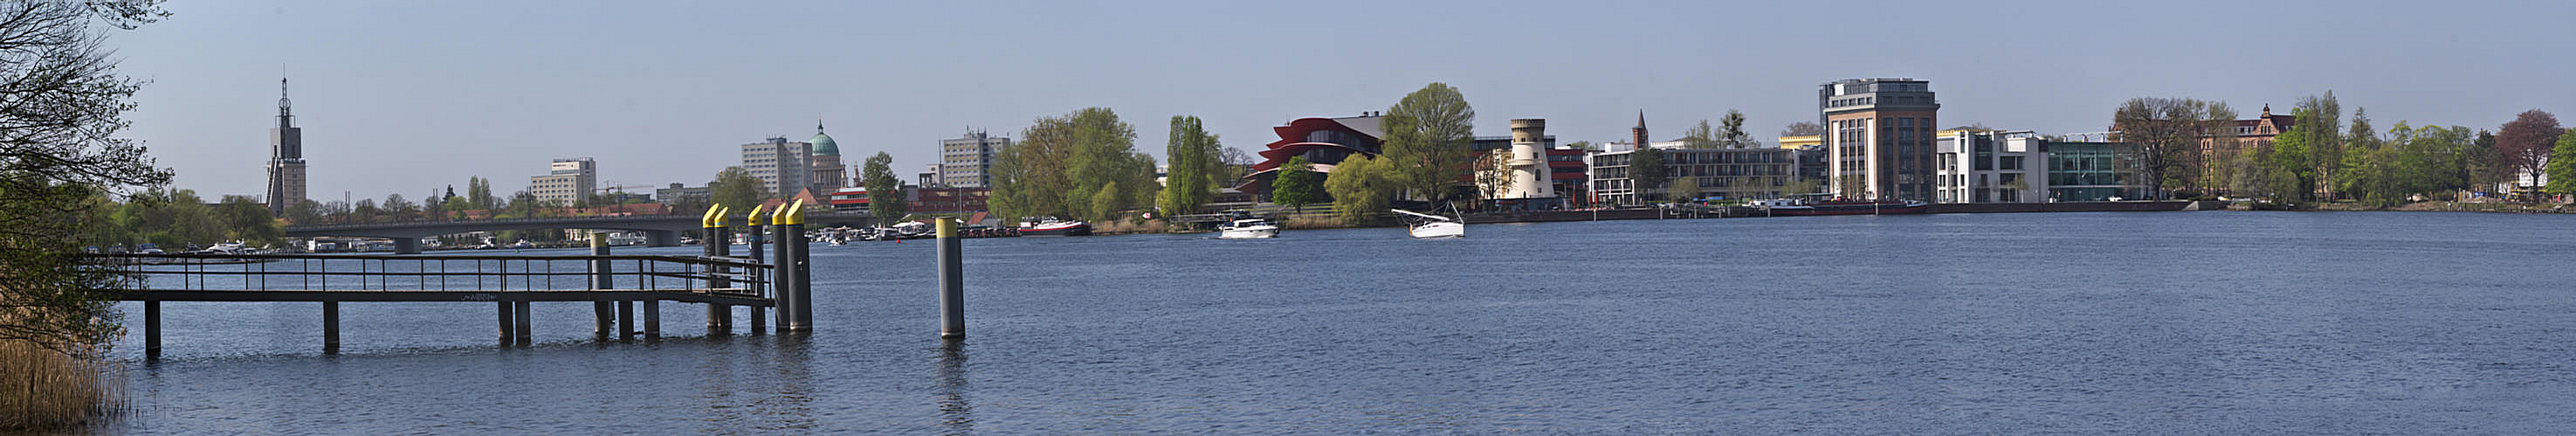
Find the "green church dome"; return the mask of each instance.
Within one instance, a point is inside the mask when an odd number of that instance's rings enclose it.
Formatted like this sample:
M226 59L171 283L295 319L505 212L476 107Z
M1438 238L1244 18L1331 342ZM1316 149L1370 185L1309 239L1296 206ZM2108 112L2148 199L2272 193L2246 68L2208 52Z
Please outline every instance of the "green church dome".
M808 141L812 146L814 155L829 155L838 156L839 153L836 142L829 136L823 133L823 128L820 122L818 122L817 129L817 134Z

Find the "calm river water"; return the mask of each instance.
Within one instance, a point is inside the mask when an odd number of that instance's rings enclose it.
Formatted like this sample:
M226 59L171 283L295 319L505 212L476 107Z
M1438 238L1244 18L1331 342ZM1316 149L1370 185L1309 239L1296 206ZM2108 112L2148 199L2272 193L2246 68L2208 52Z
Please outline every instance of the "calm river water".
M772 432L1026 433L1459 431L1948 433L2093 432L2180 433L2543 433L2576 425L2576 215L2198 212L1823 217L1473 225L1466 240L1405 240L1400 229L1290 231L1277 240L1214 240L1199 234L966 240L970 340L950 350L938 339L930 242L814 246L817 330L812 335L704 337L702 305L665 304L665 339L654 343L592 343L588 303L538 303L533 347L495 347L491 303L344 303L344 352L321 355L318 303L165 303L166 353L157 363L140 360L140 323L118 348L137 413L97 430L125 433L739 433ZM694 254L695 248L619 249L619 253Z

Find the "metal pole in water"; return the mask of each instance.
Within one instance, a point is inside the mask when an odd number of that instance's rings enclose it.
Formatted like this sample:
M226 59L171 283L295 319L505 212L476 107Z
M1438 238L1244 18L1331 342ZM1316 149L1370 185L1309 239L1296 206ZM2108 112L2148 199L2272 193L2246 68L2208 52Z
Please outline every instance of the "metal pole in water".
M939 292L938 300L941 325L940 335L942 339L951 341L962 340L965 335L962 271L962 239L955 236L956 220L943 218L937 221L937 268Z
M523 345L532 343L531 301L518 301L513 303L515 335L515 343Z
M146 339L146 354L150 357L157 357L162 347L161 334L160 301L154 301L146 300L144 304L146 323L145 321Z
M803 203L801 199L786 208L772 214L772 225L778 244L773 264L778 268L772 274L782 285L777 288L776 301L782 302L779 311L785 320L780 327L788 331L811 331L812 312L810 306L810 289L807 283L810 277L806 248L808 244L803 235L802 210Z
M614 315L612 302L594 297L595 332L595 340L605 340L609 335ZM594 258L589 265L592 272L590 288L594 290L593 296L600 295L595 291L614 288L614 283L610 261L603 258ZM590 240L591 256L606 256L611 253L605 237L606 232L592 232Z
M704 219L703 226L707 229L706 233L719 236L708 236L701 239L705 244L704 254L709 257L729 257L731 232L724 224L724 214L730 210L711 206L709 213ZM712 332L730 332L729 322L730 312L721 305L709 303L707 315L707 325ZM709 289L730 287L729 279L711 278L709 282ZM722 267L709 267L709 274L722 274L728 272ZM759 215L760 206L755 206L750 215ZM757 251L755 238L753 251L756 255Z
M324 331L324 353L329 354L335 354L340 347L339 302L333 301L322 302Z
M631 341L636 333L635 324L634 302L630 300L620 300L615 303L618 311L617 320L619 337L620 341Z
M505 300L496 302L498 309L498 319L499 339L504 346L515 341L513 315L513 306L511 302Z

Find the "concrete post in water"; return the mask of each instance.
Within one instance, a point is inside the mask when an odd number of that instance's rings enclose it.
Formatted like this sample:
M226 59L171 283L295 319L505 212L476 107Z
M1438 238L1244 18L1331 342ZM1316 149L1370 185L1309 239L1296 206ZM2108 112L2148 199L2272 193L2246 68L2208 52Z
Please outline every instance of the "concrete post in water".
M604 340L609 336L613 323L614 314L612 301L594 298L595 332L595 339ZM603 259L593 259L589 266L592 272L590 289L602 290L614 288L614 281L611 273L612 267L610 261ZM591 256L605 256L610 254L605 232L590 232Z
M513 303L513 317L515 332L515 343L523 345L532 343L531 301L518 301Z
M965 331L962 274L962 239L955 234L957 221L944 218L937 221L937 269L941 328L940 335L942 339L952 341L964 339Z
M322 301L324 337L324 352L328 354L337 352L340 346L339 302L333 301Z
M509 301L503 300L497 302L499 338L503 345L514 343L515 339L515 332L513 318L513 304Z
M144 301L145 318L146 354L150 357L158 357L161 348L160 307L161 301Z
M636 333L635 322L634 302L629 300L616 301L617 311L618 336L621 341L631 341Z
M800 199L783 210L773 213L771 226L777 242L773 263L774 267L773 276L778 285L773 287L781 321L779 328L784 331L807 331L811 330L810 290L806 283L810 276L805 249L807 245L803 235L802 210L803 201Z

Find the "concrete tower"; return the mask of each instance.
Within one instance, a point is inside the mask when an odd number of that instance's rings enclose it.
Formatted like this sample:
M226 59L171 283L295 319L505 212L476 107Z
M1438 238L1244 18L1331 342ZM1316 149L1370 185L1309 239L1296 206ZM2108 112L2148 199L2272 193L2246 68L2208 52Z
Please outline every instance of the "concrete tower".
M1544 119L1514 119L1509 121L1512 135L1511 155L1507 162L1511 172L1510 192L1503 198L1547 198L1556 197L1548 180L1550 176L1542 144L1545 125Z
M301 152L301 129L295 126L291 108L291 102L287 97L287 79L281 78L281 97L279 101L280 112L277 116L277 126L271 129L271 140L272 158L267 165L268 187L265 200L273 217L284 216L288 208L294 204L308 199L306 163Z

